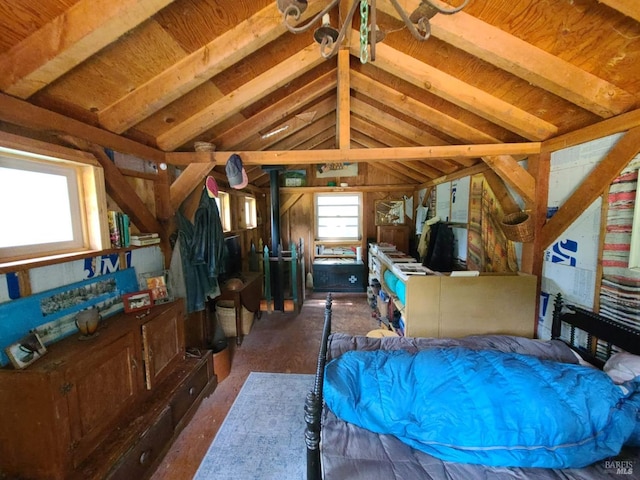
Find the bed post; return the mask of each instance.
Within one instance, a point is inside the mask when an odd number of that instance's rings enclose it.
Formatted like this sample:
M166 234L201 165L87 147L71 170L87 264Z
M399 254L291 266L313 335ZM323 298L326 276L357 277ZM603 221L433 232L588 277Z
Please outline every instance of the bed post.
M554 300L554 306L552 323L551 334L551 339L559 339L561 336L561 315L563 306L562 295L561 293L558 293Z
M323 403L323 384L328 338L331 332L331 318L332 298L329 292L326 301L324 319L324 324L313 389L307 395L305 405L305 420L306 424L305 437L305 441L307 448L307 480L321 480L320 445L320 431L321 415Z

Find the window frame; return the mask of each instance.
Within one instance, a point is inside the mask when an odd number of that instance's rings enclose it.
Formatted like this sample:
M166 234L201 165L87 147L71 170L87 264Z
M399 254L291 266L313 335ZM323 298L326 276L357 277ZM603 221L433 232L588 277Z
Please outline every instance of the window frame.
M257 228L257 205L255 197L244 195L244 227L248 229Z
M363 233L363 196L361 192L348 193L344 192L335 192L330 193L314 193L314 207L315 219L314 223L315 233L315 239L318 241L330 242L334 241L341 242L347 241L354 242L362 241ZM321 217L318 212L319 208L319 204L318 199L325 197L358 197L358 215L357 219L358 223L357 227L358 233L355 237L348 236L336 237L322 237L319 232L320 228L319 223L320 219L326 217Z
M224 232L228 232L232 230L231 219L231 211L230 194L226 192L219 190L216 199L217 204L222 227Z
M87 153L7 133L0 132L0 156L10 159L12 163L24 161L25 170L38 171L37 165L44 165L42 170L46 170L51 166L55 169L67 170L74 177L77 184L78 205L76 210L82 217L80 231L76 230L76 240L71 244L63 245L59 243L41 245L4 248L0 250L0 267L4 268L75 255L79 255L110 248L110 244L106 212L107 206L103 169L94 156Z

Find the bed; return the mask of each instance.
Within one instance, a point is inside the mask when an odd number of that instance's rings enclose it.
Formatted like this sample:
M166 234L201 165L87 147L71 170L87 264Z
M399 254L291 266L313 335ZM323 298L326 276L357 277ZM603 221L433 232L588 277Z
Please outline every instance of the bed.
M532 368L537 372L540 365L561 369L562 379L569 371L593 377L600 382L610 382L620 366L611 361L640 354L640 332L620 325L610 320L575 306L565 304L559 294L555 299L551 341L545 341L495 335L465 337L461 339L437 339L394 337L372 338L331 332L332 299L329 293L326 304L324 325L314 384L306 399L305 408L307 459L307 480L446 479L489 479L584 480L610 478L636 478L640 469L640 394L628 393L631 387L640 389L640 379L631 380L638 372L628 373L628 367L623 364L623 378L616 378L618 384L627 381L623 387L614 384L611 390L617 392L621 389L630 401L622 408L618 402L610 415L623 415L617 410L625 410L625 417L615 423L615 435L624 430L623 446L595 462L578 468L542 467L535 461L526 460L523 466L492 465L493 459L461 457L465 461L455 461L448 451L433 453L428 442L418 443L409 435L409 442L404 436L413 420L399 430L398 437L392 423L393 434L371 431L369 422L360 426L361 404L355 404L356 418L351 418L341 402L347 395L340 388L345 371L336 370L336 363L347 369L359 369L363 358L388 361L388 357L418 357L433 356L434 352L471 354L474 362L479 355L488 356L490 363L504 357L512 364L514 359L537 362ZM381 416L394 418L393 423L401 422L404 413L384 412ZM465 430L451 421L443 434ZM331 380L331 369L341 377L340 381ZM555 413L531 412L542 418ZM606 376L600 371L606 364L610 373ZM569 404L578 396L570 390ZM598 391L610 389L608 385L599 384ZM339 413L339 417L329 408L328 403ZM583 380L573 379L572 387ZM399 388L394 378L392 389ZM413 419L414 410L406 414ZM588 455L592 448L584 445ZM481 378L482 371L473 374ZM383 389L378 382L374 388ZM359 384L349 388L361 389ZM381 367L374 363L373 370ZM376 406L366 410L376 411ZM557 465L564 465L562 458ZM594 397L607 397L603 394Z

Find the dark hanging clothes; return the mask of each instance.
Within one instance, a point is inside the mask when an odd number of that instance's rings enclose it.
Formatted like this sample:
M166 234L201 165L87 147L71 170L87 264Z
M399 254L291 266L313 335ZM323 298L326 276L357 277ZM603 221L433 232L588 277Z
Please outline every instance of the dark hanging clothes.
M431 228L427 253L422 264L432 270L440 272L448 272L453 270L454 235L450 226L442 222L436 222Z
M180 240L179 244L186 290L186 301L188 313L204 310L207 297L215 298L220 292L218 281L218 277L224 270L225 247L223 230L217 205L214 199L209 197L203 188L199 206L195 213L193 225L181 212L178 212L179 234Z

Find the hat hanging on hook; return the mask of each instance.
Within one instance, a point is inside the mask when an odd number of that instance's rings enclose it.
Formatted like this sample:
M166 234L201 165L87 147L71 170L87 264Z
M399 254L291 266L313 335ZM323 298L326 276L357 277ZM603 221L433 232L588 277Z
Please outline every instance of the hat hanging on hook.
M226 173L230 186L236 189L240 189L245 188L248 184L248 177L243 165L240 155L234 153L229 158L225 167Z
M205 183L208 196L211 198L218 197L218 192L219 192L217 183L214 177L210 176L208 176Z

